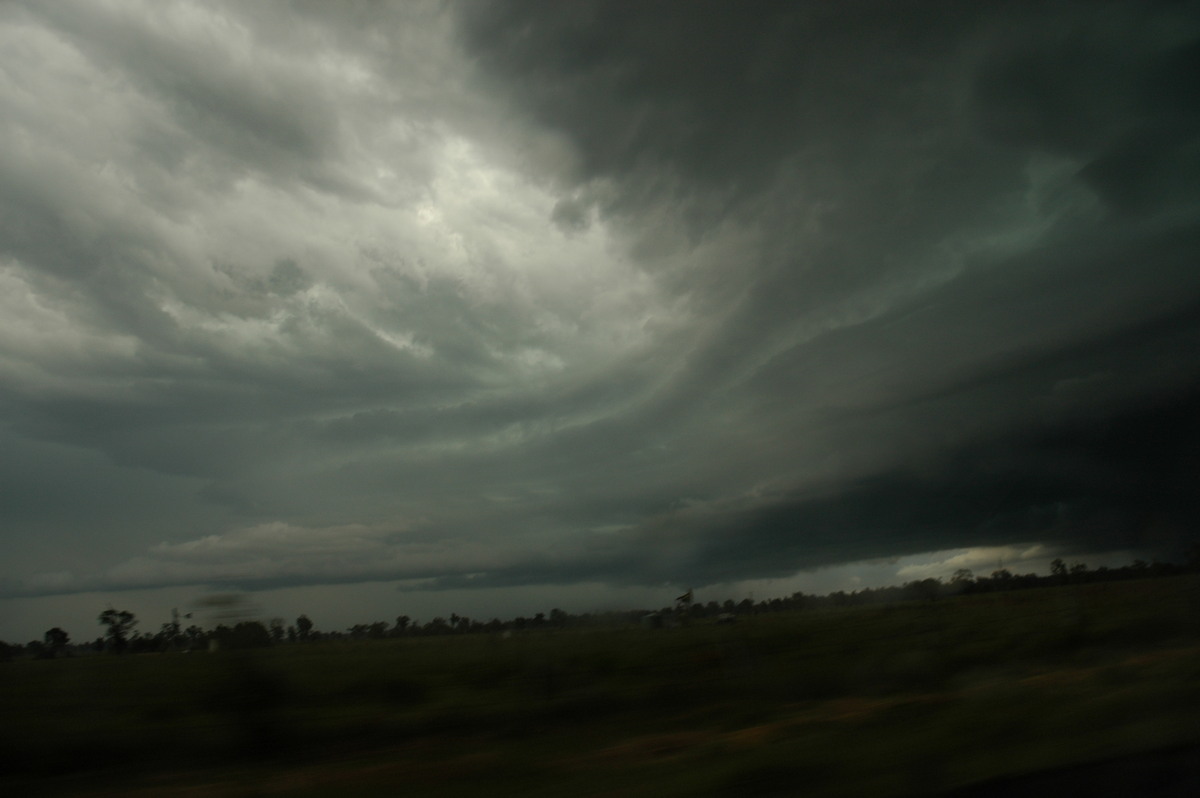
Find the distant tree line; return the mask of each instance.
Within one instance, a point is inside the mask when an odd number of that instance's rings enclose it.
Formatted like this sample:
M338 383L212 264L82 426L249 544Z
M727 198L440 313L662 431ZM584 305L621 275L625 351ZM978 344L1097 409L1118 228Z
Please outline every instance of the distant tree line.
M379 621L354 625L343 631L318 631L307 615L301 615L289 626L279 617L269 621L243 620L232 625L220 624L208 631L196 625L183 626L177 612L152 635L136 631L138 621L132 612L110 608L100 613L97 619L104 632L93 640L72 645L68 633L58 626L47 630L42 638L22 645L0 642L0 663L20 657L47 659L91 653L131 654L250 649L270 646L344 640L369 640L483 633L505 633L566 628L640 623L648 616L667 617L684 621L709 618L727 619L765 613L910 601L933 601L947 597L1100 582L1161 577L1200 572L1200 556L1192 556L1186 564L1136 561L1123 567L1090 569L1086 564L1053 560L1049 575L1015 574L1002 567L985 576L976 576L968 569L958 569L948 580L929 578L894 586L812 595L796 592L792 596L759 600L692 602L678 603L671 607L614 612L573 614L558 608L531 616L481 621L453 613L424 622L400 614L393 622Z

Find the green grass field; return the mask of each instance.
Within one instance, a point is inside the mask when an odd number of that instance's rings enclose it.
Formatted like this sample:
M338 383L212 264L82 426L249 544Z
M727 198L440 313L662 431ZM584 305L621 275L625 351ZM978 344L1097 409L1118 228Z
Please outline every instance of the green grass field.
M10 794L355 795L655 795L904 795L940 793L991 778L1200 741L1200 578L1189 576L971 596L933 602L757 615L728 626L702 622L674 629L610 628L543 630L500 636L472 635L282 646L246 653L95 656L46 661L20 660L0 665L0 783Z

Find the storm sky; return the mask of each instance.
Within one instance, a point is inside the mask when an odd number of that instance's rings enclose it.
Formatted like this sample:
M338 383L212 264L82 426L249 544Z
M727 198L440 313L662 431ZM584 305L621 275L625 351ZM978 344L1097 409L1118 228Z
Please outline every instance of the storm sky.
M290 597L279 612L342 601L362 623L408 612L502 616L524 597L596 609L625 599L668 604L676 589L751 583L859 564L934 562L986 552L1177 558L1196 544L1200 483L1200 4L1184 2L675 2L80 2L0 4L0 638L23 639L57 622L45 608L85 618L155 590L170 603L215 590Z

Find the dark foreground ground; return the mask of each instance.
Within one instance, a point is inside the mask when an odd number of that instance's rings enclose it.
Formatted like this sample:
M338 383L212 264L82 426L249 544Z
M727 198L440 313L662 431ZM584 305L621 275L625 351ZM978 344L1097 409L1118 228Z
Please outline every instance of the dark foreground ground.
M475 635L284 646L251 652L86 657L0 664L0 793L11 795L265 796L270 795L817 796L1200 795L1200 579L1193 576L1033 590L909 604L759 615L725 626L701 622L675 629L569 628L502 636Z
M1200 795L1200 747L1189 745L1033 773L993 779L945 793L945 798L1007 798L1012 795L1027 798L1063 798L1067 796L1094 798L1125 798L1129 796L1156 796L1164 798L1193 798Z

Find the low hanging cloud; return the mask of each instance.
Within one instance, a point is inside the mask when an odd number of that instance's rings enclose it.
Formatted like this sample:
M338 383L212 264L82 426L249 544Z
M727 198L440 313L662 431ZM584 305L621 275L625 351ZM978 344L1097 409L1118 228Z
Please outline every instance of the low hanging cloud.
M1043 544L1071 551L1139 551L1176 557L1194 545L1200 322L1200 160L1196 73L1200 19L1186 3L1058 2L1005 10L953 2L757 3L752 13L728 3L488 2L313 5L168 2L9 3L0 12L0 474L10 488L0 503L0 592L10 596L205 583L254 588L411 579L429 589L567 584L720 584L920 552Z
M364 581L383 578L413 578L425 575L431 567L446 568L447 546L432 539L409 541L402 530L357 526L306 528L275 522L186 541L156 544L145 554L113 567L106 576L107 585L136 584L152 587L174 584L207 584L264 585L315 582ZM460 567L486 568L494 557L478 550L459 551L454 556Z

